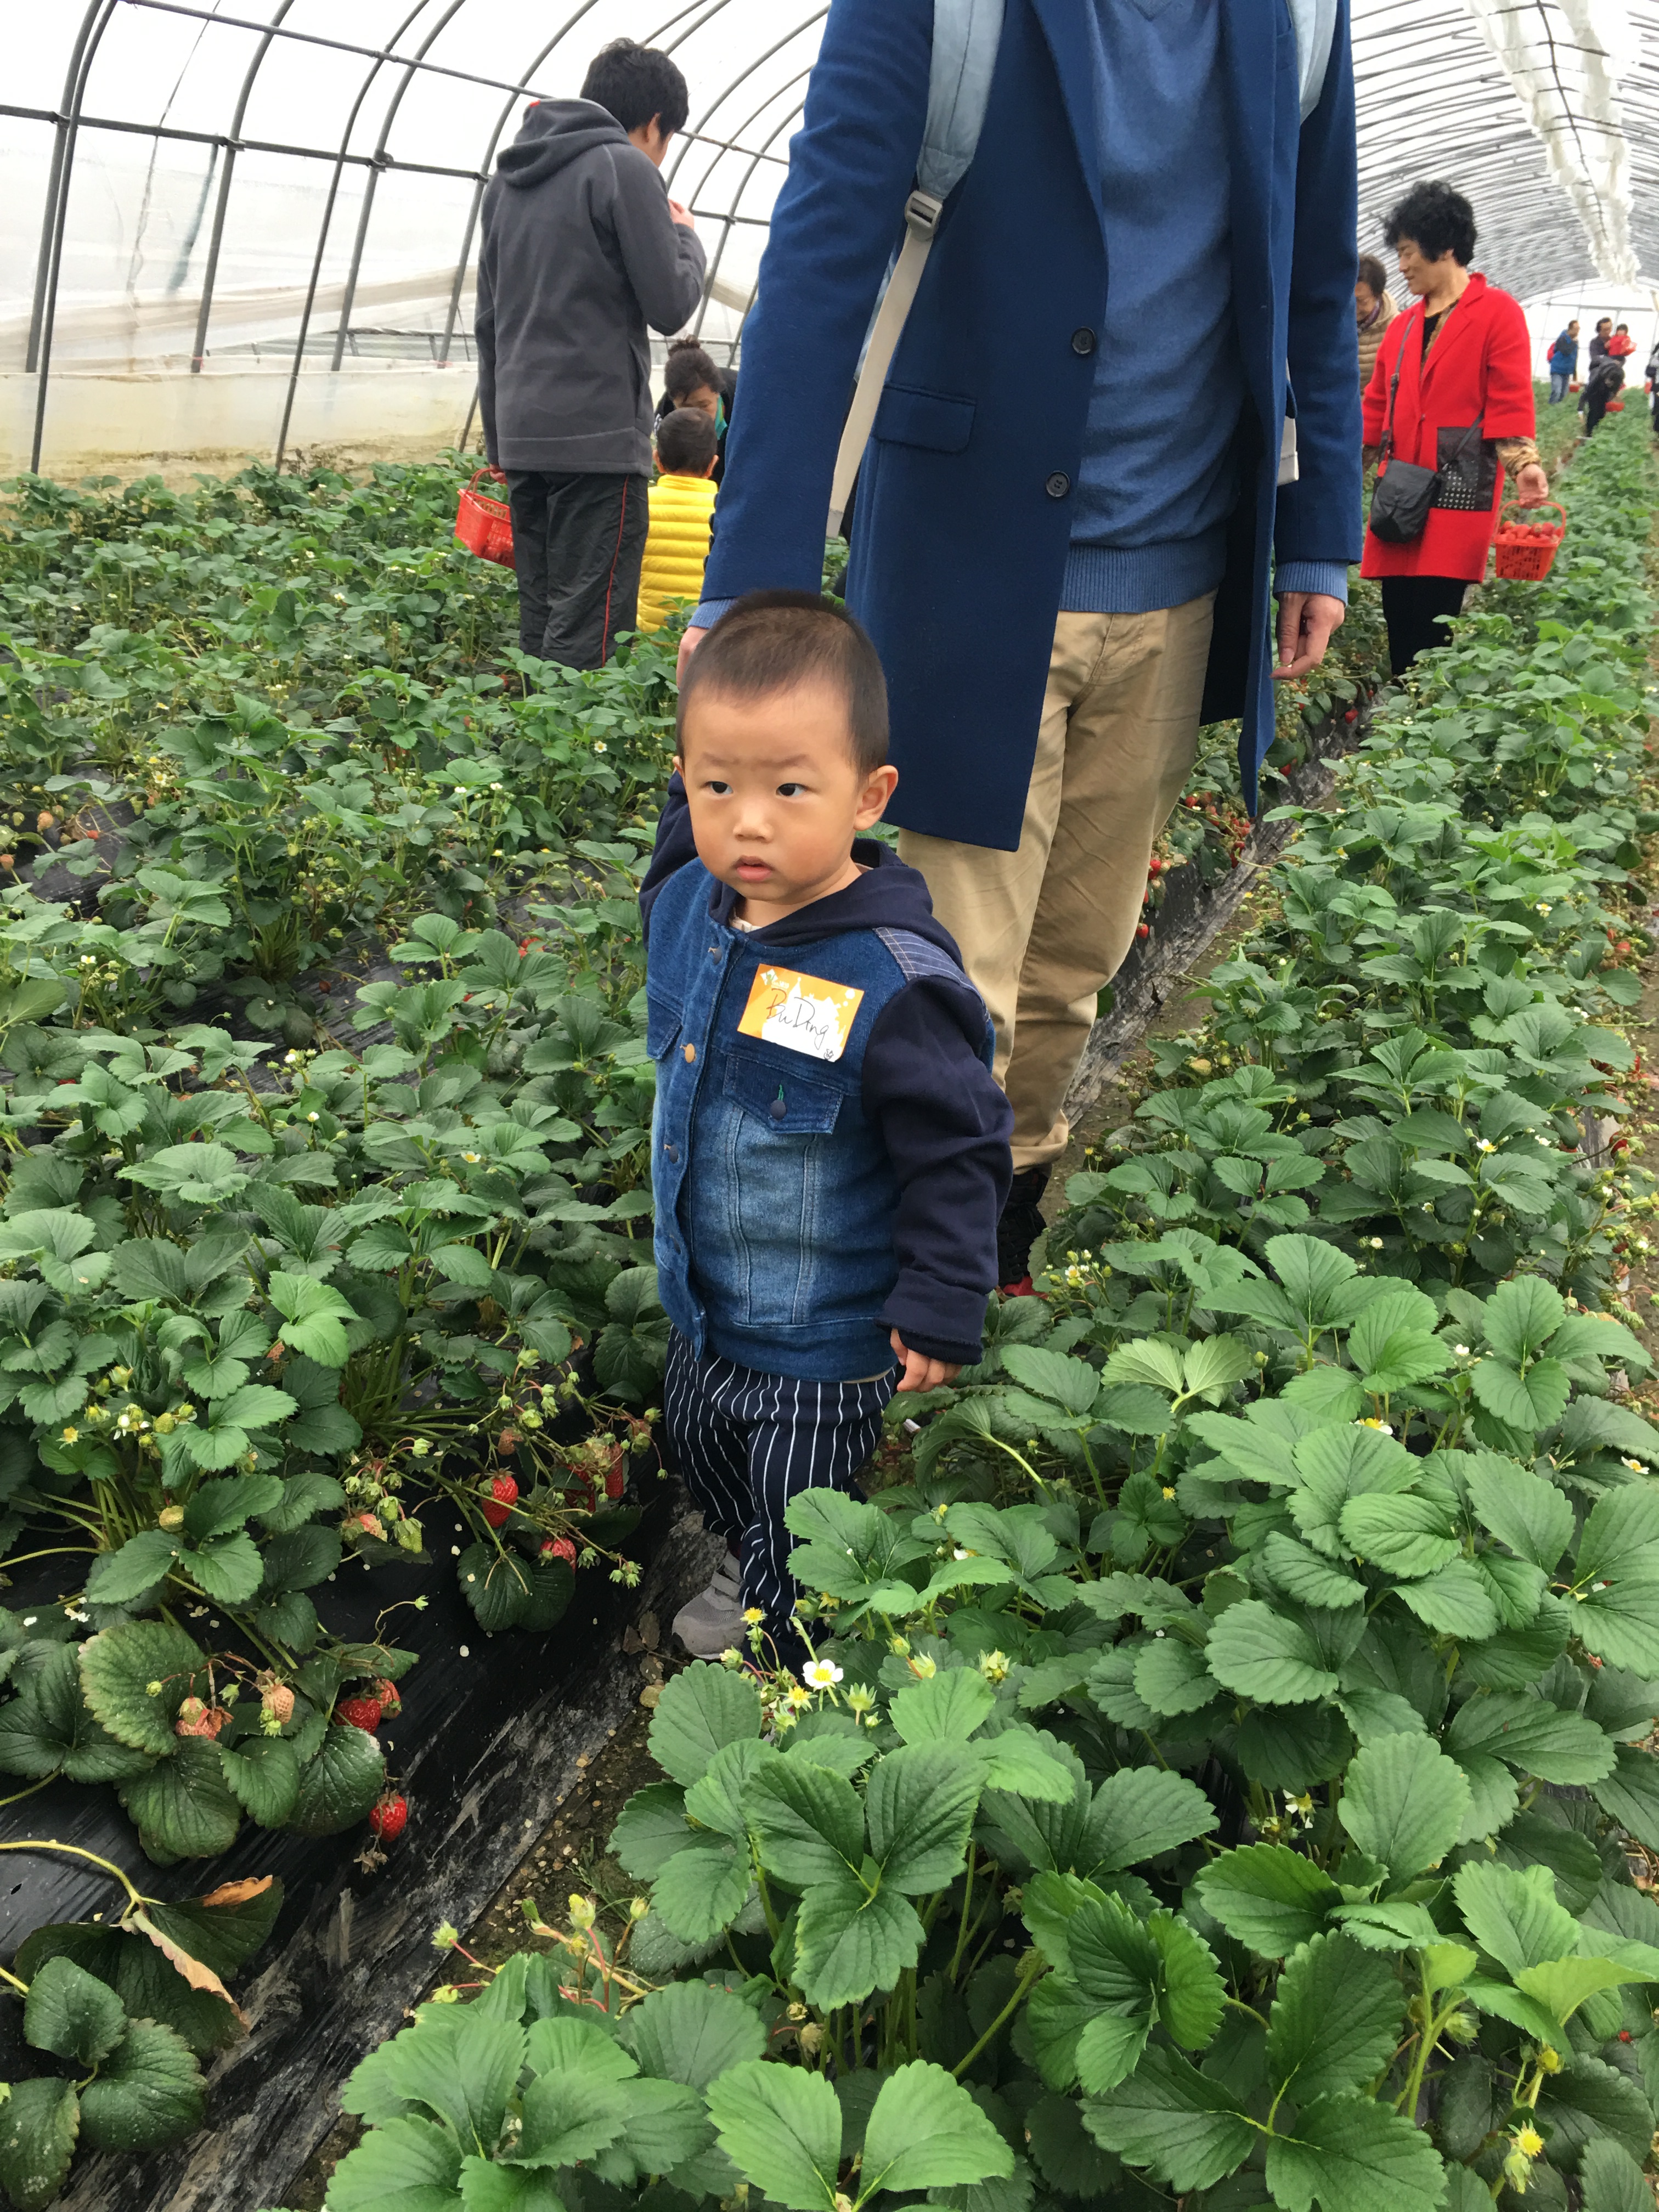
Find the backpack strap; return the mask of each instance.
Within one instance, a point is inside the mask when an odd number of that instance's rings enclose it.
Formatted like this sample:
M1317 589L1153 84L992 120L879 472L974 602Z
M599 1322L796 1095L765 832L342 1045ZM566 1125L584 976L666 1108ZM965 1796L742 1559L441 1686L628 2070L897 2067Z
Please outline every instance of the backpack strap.
M970 167L981 129L1003 25L1004 0L935 0L928 106L915 187L905 205L905 236L872 328L836 459L826 532L837 536L873 423L886 377L924 271L945 200Z
M1295 30L1297 47L1300 121L1305 123L1322 97L1333 45L1338 9L1337 0L1288 0L1289 10Z

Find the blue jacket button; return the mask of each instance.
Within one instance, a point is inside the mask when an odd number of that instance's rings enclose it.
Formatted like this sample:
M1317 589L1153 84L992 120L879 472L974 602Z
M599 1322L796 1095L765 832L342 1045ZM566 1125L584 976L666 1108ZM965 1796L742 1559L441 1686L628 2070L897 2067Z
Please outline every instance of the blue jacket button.
M1085 325L1075 330L1072 335L1071 346L1073 353L1080 356L1086 356L1094 353L1097 343L1096 331Z
M678 1146L672 1143L665 1142L663 1146L663 1150L667 1158L672 1162L678 1162L679 1156Z
M785 1100L780 1096L770 1103L769 1111L772 1118L780 1121L786 1117L787 1109Z
M1066 496L1071 488L1071 479L1066 472L1054 471L1047 477L1045 488L1048 494L1053 499L1059 500Z

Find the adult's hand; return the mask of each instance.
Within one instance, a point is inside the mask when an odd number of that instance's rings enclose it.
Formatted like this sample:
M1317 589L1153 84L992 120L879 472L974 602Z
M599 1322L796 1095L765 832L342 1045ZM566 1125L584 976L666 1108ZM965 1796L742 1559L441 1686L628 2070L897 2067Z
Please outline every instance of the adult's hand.
M1331 637L1345 619L1346 605L1333 595L1291 591L1279 596L1278 618L1278 662L1271 672L1273 680L1291 680L1305 675L1322 663Z
M700 644L707 632L702 628L688 628L683 634L678 647L677 663L677 681L684 681L691 655Z
M1531 463L1522 468L1515 479L1515 495L1522 507L1534 507L1549 500L1550 489L1547 473L1540 463Z
M695 230L695 221L691 213L687 206L671 197L667 203L672 219L676 225Z

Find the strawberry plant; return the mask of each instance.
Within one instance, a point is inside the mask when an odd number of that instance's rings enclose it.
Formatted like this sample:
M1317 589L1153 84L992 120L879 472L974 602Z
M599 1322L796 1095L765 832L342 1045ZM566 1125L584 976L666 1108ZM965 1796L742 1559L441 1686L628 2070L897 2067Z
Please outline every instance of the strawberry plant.
M282 1903L282 1884L270 1875L226 1884L198 1899L175 1904L145 1897L110 1863L94 1859L126 1893L119 1916L38 1928L21 1945L0 1984L21 2002L24 2072L0 2097L0 2189L18 2212L37 2212L59 2194L77 2150L137 2153L155 2150L200 2128L208 2106L202 2063L242 2038L248 2022L225 1984L268 1937ZM7 1851L94 1856L52 1841L15 1840L0 1844Z

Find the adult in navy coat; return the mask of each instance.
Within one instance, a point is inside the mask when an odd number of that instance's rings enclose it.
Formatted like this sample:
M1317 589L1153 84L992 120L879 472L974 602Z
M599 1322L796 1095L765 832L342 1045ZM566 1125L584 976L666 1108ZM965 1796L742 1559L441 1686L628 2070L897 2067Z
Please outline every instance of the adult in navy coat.
M1304 18L1335 16L1321 91L1304 122L1297 31L1287 0L1008 0L977 156L949 201L887 380L858 488L847 598L878 645L889 684L898 790L889 810L991 1010L1017 1127L1003 1274L1023 1273L1043 1181L1068 1135L1061 1102L1085 1043L1097 996L1133 937L1152 845L1190 769L1199 720L1242 715L1241 764L1249 801L1273 728L1271 680L1315 666L1343 611L1346 565L1359 554L1359 429L1352 318L1357 185L1346 0L1297 0ZM750 588L818 587L834 459L863 342L902 225L926 119L934 0L833 0L744 337L743 388L697 630ZM1281 431L1294 414L1299 476L1279 486ZM1277 666L1268 605L1281 592Z

